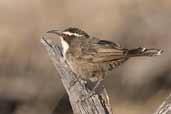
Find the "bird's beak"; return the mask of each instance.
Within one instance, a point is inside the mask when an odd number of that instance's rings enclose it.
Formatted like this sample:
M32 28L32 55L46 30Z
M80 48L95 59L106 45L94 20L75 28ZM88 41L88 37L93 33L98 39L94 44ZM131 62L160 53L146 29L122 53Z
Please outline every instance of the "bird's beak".
M62 35L62 31L58 30L51 30L46 33L56 34L60 36Z

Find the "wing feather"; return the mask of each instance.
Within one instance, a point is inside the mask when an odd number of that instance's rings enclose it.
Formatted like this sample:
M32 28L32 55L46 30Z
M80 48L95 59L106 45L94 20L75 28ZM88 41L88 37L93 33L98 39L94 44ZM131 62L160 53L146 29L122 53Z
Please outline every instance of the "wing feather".
M122 48L120 48L120 46L112 42L103 40L99 40L94 43L89 43L92 45L89 45L88 49L85 51L84 52L82 56L83 59L86 59L91 61L92 62L98 63L103 62L107 62L116 61L123 60L125 58L125 54L127 50Z

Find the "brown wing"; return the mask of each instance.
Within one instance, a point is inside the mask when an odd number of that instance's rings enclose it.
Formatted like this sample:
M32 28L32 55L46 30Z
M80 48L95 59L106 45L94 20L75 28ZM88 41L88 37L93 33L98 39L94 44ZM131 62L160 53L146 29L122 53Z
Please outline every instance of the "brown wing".
M97 63L110 62L114 61L112 62L115 62L119 61L117 62L123 61L126 57L127 49L120 48L120 46L112 42L104 40L96 40L95 42L91 42L88 44L90 44L88 48L84 48L87 50L83 50L83 53L82 58L85 59L86 59L92 62Z

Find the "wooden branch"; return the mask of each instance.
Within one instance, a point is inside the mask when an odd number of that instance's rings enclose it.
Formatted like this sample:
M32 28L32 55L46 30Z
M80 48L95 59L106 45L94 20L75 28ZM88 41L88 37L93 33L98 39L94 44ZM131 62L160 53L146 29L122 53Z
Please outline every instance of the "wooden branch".
M41 41L42 45L43 44L47 50L50 57L56 68L56 69L60 75L61 79L66 90L68 94L70 101L74 114L112 114L112 109L109 100L108 95L105 88L104 87L97 93L90 97L88 97L82 101L81 99L83 96L87 96L89 95L91 90L88 89L85 85L84 81L83 81L75 74L72 71L66 62L65 62L61 53L61 49L59 45L53 41L46 38L42 38ZM72 84L70 83L74 82L76 83Z
M165 99L161 105L154 114L170 114L171 112L171 92L170 95Z

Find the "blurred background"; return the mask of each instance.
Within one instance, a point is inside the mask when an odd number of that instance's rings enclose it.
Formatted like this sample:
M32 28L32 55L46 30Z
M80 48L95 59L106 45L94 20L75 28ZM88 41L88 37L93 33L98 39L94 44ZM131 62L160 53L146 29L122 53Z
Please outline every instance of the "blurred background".
M78 27L88 32L91 36L95 36L101 39L105 39L119 43L121 46L129 49L139 47L156 48L160 48L164 50L164 54L161 56L151 58L145 57L131 59L124 64L112 71L108 77L104 80L105 86L109 93L114 114L152 114L157 108L169 93L171 89L171 53L170 49L171 37L171 0L73 0L0 0L0 114L72 114L72 112L63 86L56 70L49 58L45 49L40 43L40 39L43 34L50 29L64 29L68 27Z

